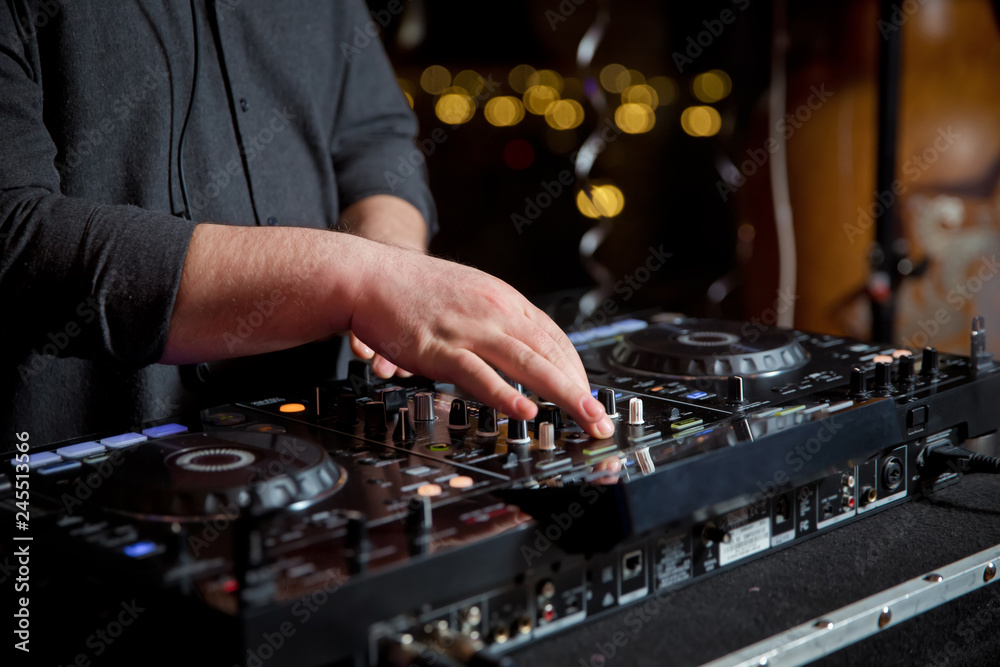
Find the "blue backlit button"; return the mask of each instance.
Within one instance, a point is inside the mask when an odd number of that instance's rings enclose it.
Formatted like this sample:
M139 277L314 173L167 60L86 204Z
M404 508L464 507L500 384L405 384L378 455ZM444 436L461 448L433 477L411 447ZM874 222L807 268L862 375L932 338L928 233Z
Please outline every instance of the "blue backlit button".
M148 428L143 430L142 434L150 438L164 437L170 435L189 431L187 427L183 425L174 423L170 423Z
M32 469L42 466L62 461L62 457L54 452L48 451L28 454L27 466ZM11 465L18 465L18 459L11 459Z
M77 469L82 468L82 464L77 461L66 461L68 462L59 463L40 468L37 472L41 475L56 475Z
M704 397L708 396L707 392L701 391L696 391L684 396L688 399L692 399L692 400L704 398Z
M101 439L99 443L113 449L120 449L148 440L146 435L131 432Z
M646 328L649 324L645 321L636 319L625 319L609 325L615 333L628 333Z
M56 453L66 458L77 459L100 453L105 451L105 447L97 442L93 441L86 442L59 448Z
M682 431L702 424L703 420L699 418L691 418L672 423L671 428L675 431Z
M137 559L149 556L164 551L163 546L151 541L145 540L126 545L123 549L123 553L127 556Z

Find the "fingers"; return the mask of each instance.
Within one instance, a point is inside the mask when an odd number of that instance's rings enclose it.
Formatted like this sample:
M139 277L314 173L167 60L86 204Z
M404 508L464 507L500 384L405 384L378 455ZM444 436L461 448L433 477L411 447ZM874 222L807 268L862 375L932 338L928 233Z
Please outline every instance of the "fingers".
M537 413L537 406L501 378L493 368L477 355L467 350L458 350L451 353L450 367L446 372L450 379L471 393L485 404L494 407L512 418L525 420L534 418Z
M375 354L373 350L365 344L359 340L355 334L352 331L349 336L350 346L354 355L364 360L371 360Z
M484 356L501 371L525 385L537 394L541 395L561 406L592 436L600 438L610 437L614 432L614 427L600 402L590 394L589 384L582 385L545 357L536 352L520 340L509 337L484 350Z
M354 355L364 360L372 360L372 369L376 376L383 379L388 379L394 376L405 378L412 377L412 373L400 368L380 355L376 354L373 350L364 343L351 331L349 338L352 351Z

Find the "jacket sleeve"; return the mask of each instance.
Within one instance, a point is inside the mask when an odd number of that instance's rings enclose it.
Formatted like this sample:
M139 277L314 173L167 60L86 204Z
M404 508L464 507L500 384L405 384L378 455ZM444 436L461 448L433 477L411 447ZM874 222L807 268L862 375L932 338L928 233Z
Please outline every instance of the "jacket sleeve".
M338 112L334 128L332 151L340 201L343 209L364 197L376 194L394 195L411 203L423 214L431 237L437 231L437 214L428 186L424 151L415 144L417 121L396 81L395 75L376 30L377 25L368 14L362 1L345 2L342 19L335 29L338 48L345 62ZM428 138L424 143L433 144Z
M24 3L12 1L0 5L0 243L0 307L15 347L47 355L110 358L132 365L150 364L161 357L187 248L195 223L169 215L129 206L111 206L62 195L56 166L57 148L45 124L40 63L37 41Z

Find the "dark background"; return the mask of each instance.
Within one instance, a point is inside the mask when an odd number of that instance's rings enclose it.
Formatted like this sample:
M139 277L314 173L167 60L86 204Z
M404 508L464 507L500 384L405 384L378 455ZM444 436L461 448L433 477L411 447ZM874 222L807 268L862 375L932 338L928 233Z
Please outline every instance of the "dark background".
M743 277L737 257L737 224L731 202L724 202L717 191L716 158L739 144L740 130L767 86L770 51L770 4L750 3L744 12L733 2L666 3L645 0L611 3L611 21L589 73L595 77L606 64L619 63L650 78L662 74L674 80L679 93L672 103L656 109L656 126L646 134L623 134L597 158L591 177L616 184L623 192L626 204L596 256L617 281L644 263L651 245L675 254L623 307L624 311L653 306L699 315L748 316L739 294ZM496 274L535 299L564 290L582 291L594 284L579 262L578 243L584 232L596 223L576 210L575 192L563 193L519 234L511 214L524 214L526 197L535 198L561 171L571 168L570 156L602 118L582 95L575 96L587 112L583 124L573 130L552 130L541 117L528 114L517 126L497 128L485 121L482 102L470 122L453 128L434 116L435 97L419 89L420 74L427 66L442 65L453 75L468 68L504 84L495 94L521 96L507 83L510 70L521 63L583 79L575 63L576 46L603 6L599 1L513 0L505 3L468 3L455 0L410 0L383 30L383 38L399 77L411 83L423 138L440 127L448 136L428 158L431 183L439 208L441 229L431 251ZM690 89L695 74L719 68L733 79L733 93L714 105L723 116L723 130L711 138L692 138L681 129L680 116L685 107L700 104ZM687 37L706 30L703 21L715 19L727 8L738 17L680 73L671 54L685 50ZM531 143L536 157L525 169L513 169L504 162L504 147L517 138ZM725 276L732 290L718 307L705 299L709 285ZM423 38L411 44L403 37L415 22L424 28ZM370 0L372 11L384 10L388 2ZM621 102L616 94L606 93L612 110Z

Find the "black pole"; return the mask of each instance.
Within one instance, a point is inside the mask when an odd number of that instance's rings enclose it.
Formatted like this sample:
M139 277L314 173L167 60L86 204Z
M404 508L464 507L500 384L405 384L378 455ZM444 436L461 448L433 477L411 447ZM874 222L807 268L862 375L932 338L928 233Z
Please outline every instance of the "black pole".
M897 28L884 34L880 31L878 87L877 164L877 192L875 228L875 241L871 251L871 274L869 290L872 302L872 338L877 341L892 342L894 333L894 301L898 280L894 243L897 237L898 223L898 187L894 188L897 158L900 57L901 49L900 32ZM892 12L897 0L879 0L881 25L893 25Z

